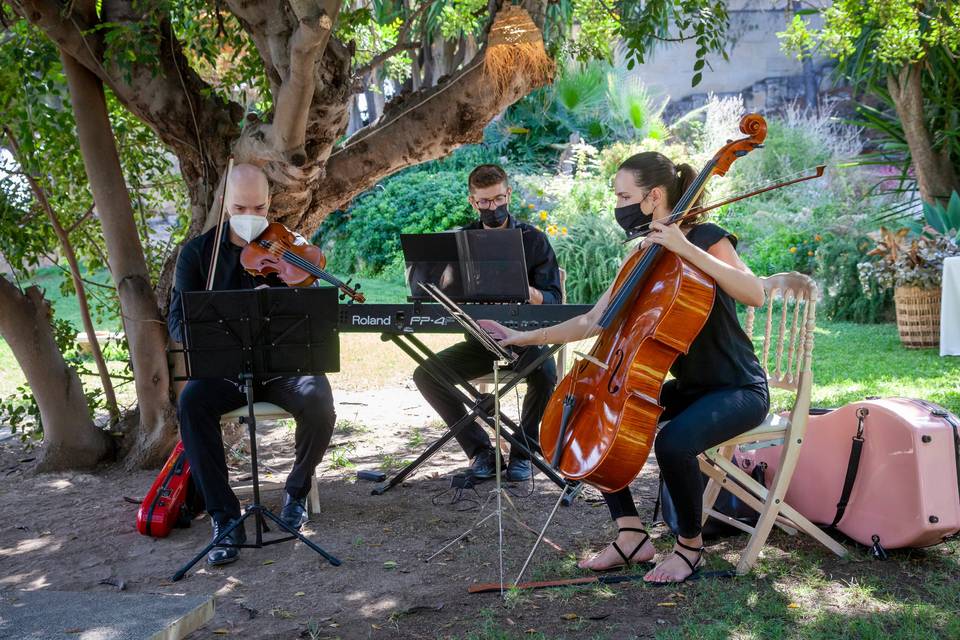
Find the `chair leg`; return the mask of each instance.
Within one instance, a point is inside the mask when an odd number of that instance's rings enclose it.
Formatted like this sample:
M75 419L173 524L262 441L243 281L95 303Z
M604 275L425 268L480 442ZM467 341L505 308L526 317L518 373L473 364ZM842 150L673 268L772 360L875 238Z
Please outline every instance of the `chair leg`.
M320 515L321 510L319 496L318 483L315 472L311 477L311 486L309 491L307 504L308 516Z
M754 534L742 555L737 570L740 574L748 572L755 562L778 516L788 518L792 524L812 537L842 558L847 555L847 550L791 507L782 501L797 461L795 456L787 456L786 464L779 471L773 487L769 490L758 483L751 477L727 460L719 459L715 461L720 468L763 500L764 506Z
M708 519L711 515L712 510L721 490L720 482L711 474L708 474L708 481L703 494L703 511L701 525L705 525ZM726 452L718 449L710 452L715 455L726 455ZM700 462L701 468L703 465L703 461L701 455ZM733 447L725 447L724 449L730 449Z
M715 482L721 490L725 489L741 500L759 514L762 512L764 502L748 489L727 477L725 472L716 466L710 464L701 458L699 462L701 470ZM777 520L776 525L789 535L796 535L799 528L782 515Z

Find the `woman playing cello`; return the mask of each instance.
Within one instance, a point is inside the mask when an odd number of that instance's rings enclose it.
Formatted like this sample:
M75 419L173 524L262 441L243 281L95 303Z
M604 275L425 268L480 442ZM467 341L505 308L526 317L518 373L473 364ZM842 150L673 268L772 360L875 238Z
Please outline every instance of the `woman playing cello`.
M670 370L674 377L663 384L658 403L664 408L659 421L669 421L656 436L654 450L664 481L676 505L679 532L674 550L644 576L649 582L682 582L698 571L703 559L701 524L703 487L697 457L703 451L760 424L768 413L769 399L766 376L737 318L735 302L758 307L765 301L762 283L738 257L735 236L714 224L686 216L678 224L663 224L698 174L687 164L676 165L660 153L646 152L629 157L619 168L614 181L617 202L616 219L626 232L648 227L650 232L635 251L640 251L656 243L714 279L716 286L716 297L705 323L686 353L678 356ZM619 530L616 539L600 553L580 562L580 567L601 571L652 560L656 551L642 524L628 486L603 495ZM612 284L588 313L548 328L519 332L490 321L479 321L503 345L535 345L573 342L600 334L599 322L615 291Z

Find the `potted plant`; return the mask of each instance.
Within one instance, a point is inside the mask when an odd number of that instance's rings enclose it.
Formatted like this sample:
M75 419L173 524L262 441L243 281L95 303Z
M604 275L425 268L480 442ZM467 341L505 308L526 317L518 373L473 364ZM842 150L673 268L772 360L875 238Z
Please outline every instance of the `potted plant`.
M907 228L894 231L882 227L879 231L868 234L878 245L866 255L878 258L858 263L860 282L868 292L870 281L874 281L883 289L893 288L898 328L902 344L909 348L938 347L940 332L941 284L944 258L960 254L956 231L952 229L943 232L927 224L917 233Z

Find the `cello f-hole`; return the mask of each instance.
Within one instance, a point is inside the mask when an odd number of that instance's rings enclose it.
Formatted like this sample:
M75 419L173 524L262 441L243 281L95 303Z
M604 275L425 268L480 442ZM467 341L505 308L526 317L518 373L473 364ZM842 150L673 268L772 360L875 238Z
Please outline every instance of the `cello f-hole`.
M618 349L614 352L613 356L615 360L609 370L610 372L610 376L608 380L607 387L608 391L612 394L617 393L621 386L615 383L615 379L624 360L624 352L620 349Z

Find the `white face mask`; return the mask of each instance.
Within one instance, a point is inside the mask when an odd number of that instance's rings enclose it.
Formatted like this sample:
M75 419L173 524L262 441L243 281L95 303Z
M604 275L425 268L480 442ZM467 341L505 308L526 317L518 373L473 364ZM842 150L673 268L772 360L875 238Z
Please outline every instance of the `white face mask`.
M246 242L251 242L261 234L268 226L269 222L265 216L244 214L235 214L230 217L229 222L231 229Z

